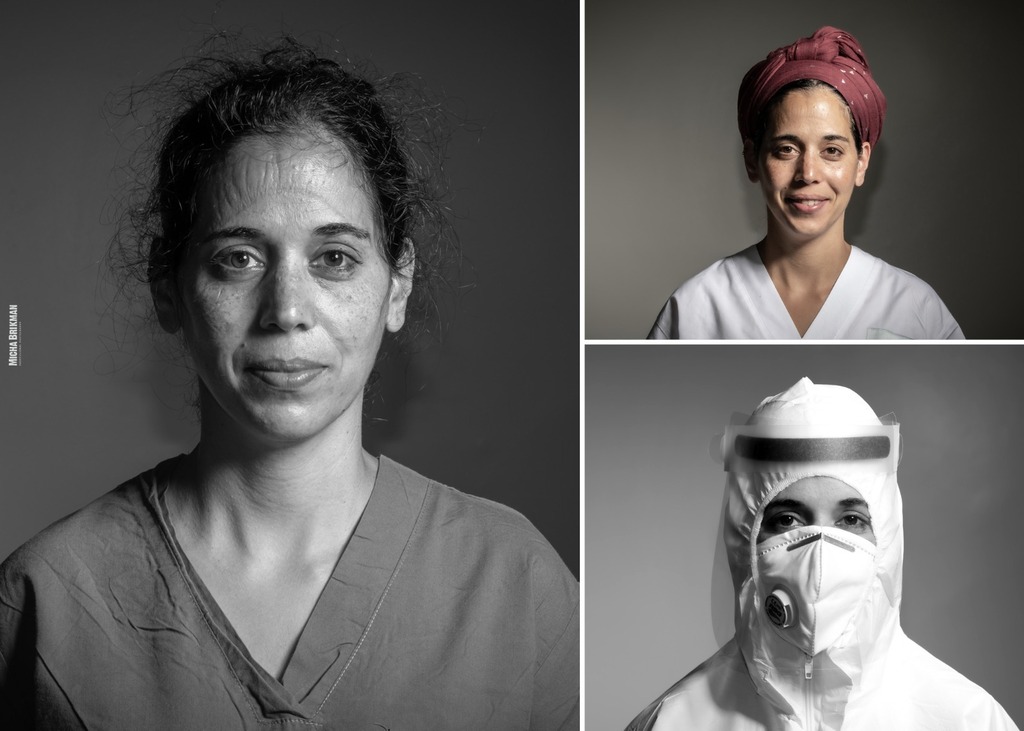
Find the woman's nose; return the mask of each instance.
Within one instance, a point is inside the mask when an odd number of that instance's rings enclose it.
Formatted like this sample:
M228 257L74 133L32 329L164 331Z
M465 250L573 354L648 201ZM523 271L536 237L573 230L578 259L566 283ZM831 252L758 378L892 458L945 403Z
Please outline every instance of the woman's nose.
M806 183L816 182L816 162L815 158L812 154L805 152L800 157L797 163L797 168L796 175L797 179Z
M264 280L265 287L262 293L259 323L263 329L277 329L287 332L297 328L310 328L313 324L312 283L302 267L284 262L279 262L274 268L271 276Z

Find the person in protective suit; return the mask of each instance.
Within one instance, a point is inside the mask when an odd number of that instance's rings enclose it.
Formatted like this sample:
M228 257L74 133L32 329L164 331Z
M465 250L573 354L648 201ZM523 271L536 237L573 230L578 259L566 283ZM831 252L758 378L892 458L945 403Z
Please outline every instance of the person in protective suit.
M987 692L924 650L904 634L900 626L903 551L902 502L895 475L900 453L898 424L884 424L862 398L845 387L814 384L806 377L786 391L763 401L744 426L729 427L722 442L727 478L723 536L736 595L736 635L716 653L664 693L633 720L626 731L790 731L1004 731L1018 728Z

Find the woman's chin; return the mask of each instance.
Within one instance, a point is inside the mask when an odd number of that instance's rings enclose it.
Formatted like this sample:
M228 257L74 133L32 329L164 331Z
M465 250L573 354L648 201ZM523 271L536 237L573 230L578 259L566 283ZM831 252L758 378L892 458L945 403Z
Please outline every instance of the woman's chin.
M244 439L250 438L261 444L298 444L338 430L359 430L361 417L361 400L358 395L351 399L341 399L336 396L307 399L250 398L232 399L233 403L222 404L218 400L203 412L203 426L213 426L213 432L220 434L236 434Z

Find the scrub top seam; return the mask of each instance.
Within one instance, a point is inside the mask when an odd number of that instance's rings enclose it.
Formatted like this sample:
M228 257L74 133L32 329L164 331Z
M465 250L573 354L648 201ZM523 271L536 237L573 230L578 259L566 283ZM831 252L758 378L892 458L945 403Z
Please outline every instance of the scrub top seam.
M211 622L210 618L198 598L186 571L176 552L170 532L170 523L165 526L160 502L161 494L157 493L152 496L157 502L155 506L159 516L158 524L165 547L169 552L182 579L186 589L204 624L221 654L245 701L255 722L260 725L279 725L295 723L321 728L323 724L305 719L269 719L261 718L252 698L252 694L239 676L230 657Z
M578 617L579 605L578 599L568 619L542 660L538 663L535 675L540 672L554 652L555 649L561 644L574 620Z
M52 681L54 685L60 690L61 695L67 704L80 724L83 730L88 731L88 726L82 718L77 709L71 701L66 690L58 681L49 665L36 648L35 655L39 660L47 675Z
M318 708L316 713L321 713L330 698L354 661L365 641L371 632L377 616L386 601L391 589L403 567L409 546L416 532L427 501L427 497L435 483L429 480L420 507L398 562L377 604L365 629L343 668Z

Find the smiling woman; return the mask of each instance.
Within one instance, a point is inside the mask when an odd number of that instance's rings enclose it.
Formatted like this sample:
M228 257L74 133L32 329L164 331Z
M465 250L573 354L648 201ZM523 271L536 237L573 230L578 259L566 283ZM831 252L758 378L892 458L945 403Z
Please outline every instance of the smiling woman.
M680 286L664 306L648 336L652 339L963 339L959 326L932 288L912 274L889 265L845 240L845 215L854 190L864 183L872 152L880 136L886 108L885 97L873 79L865 55L851 34L826 26L812 36L776 50L748 71L739 90L738 119L747 176L761 187L767 210L767 233L759 243L718 262Z
M384 337L402 330L412 299L421 296L437 212L398 119L375 86L290 40L252 60L203 62L201 84L170 124L158 153L157 174L148 202L137 214L139 263L163 330L180 335L197 374L201 436L192 452L164 461L39 534L0 567L0 724L6 729L245 729L289 724L315 728L578 729L578 584L549 544L523 516L503 506L453 490L362 448L363 395Z

